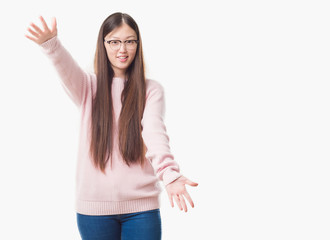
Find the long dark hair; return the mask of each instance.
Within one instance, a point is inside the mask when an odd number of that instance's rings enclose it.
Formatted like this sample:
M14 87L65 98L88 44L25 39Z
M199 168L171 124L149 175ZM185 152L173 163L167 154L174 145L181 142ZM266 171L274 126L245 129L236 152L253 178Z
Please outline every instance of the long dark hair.
M131 27L136 32L138 43L135 57L126 71L126 79L123 91L121 97L122 107L119 119L119 149L122 156L127 165L134 163L138 163L143 164L145 156L145 146L142 137L142 129L141 122L146 100L146 84L142 45L140 34L138 26L132 17L124 13L117 12L106 18L100 28L98 37L94 63L94 68L97 79L97 88L95 97L93 98L92 109L91 134L90 154L96 167L105 173L105 169L113 150L113 120L113 112L111 88L114 72L108 59L106 50L104 46L104 39L106 35L124 23Z

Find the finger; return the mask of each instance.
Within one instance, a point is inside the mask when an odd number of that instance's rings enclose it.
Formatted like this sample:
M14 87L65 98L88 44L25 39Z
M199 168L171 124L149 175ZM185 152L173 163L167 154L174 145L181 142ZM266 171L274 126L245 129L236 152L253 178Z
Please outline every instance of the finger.
M196 183L188 179L186 179L185 183L191 186L195 186L194 187L198 186L198 183Z
M40 35L29 28L27 30L34 36L37 38L41 37L40 36Z
M186 191L184 191L183 194L191 206L193 208L194 208L194 204L188 192Z
M52 32L56 31L57 27L57 22L55 17L53 17L52 20Z
M178 195L174 195L174 199L178 206L181 211L182 209L182 208L179 197Z
M42 16L38 17L40 18L42 24L45 31L50 31L47 25L47 24Z
M39 33L40 34L44 33L43 32L38 26L33 23L29 24L35 29L35 31Z
M183 196L181 195L179 195L180 202L183 207L184 211L187 212L187 207Z
M168 195L171 205L172 209L174 207L173 196L169 194Z
M31 40L37 43L37 39L25 34L25 38L26 37Z

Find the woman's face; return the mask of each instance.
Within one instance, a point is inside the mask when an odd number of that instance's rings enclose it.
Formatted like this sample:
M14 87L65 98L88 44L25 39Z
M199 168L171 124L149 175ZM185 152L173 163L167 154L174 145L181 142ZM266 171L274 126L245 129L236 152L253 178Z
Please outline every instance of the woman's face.
M114 71L115 77L125 78L126 69L130 66L135 57L138 43L134 41L129 40L137 40L137 36L134 30L125 23L122 24L122 25L116 28L105 36L104 44L106 49L108 58Z

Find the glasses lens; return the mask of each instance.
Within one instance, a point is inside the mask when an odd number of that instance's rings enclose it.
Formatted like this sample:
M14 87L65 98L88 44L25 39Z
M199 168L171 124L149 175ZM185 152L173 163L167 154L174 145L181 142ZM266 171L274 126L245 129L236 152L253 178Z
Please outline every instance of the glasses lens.
M137 41L133 40L127 40L126 42L125 40L126 47L129 49L135 49L137 45Z
M114 50L118 50L120 48L121 42L119 41L110 41L110 47Z

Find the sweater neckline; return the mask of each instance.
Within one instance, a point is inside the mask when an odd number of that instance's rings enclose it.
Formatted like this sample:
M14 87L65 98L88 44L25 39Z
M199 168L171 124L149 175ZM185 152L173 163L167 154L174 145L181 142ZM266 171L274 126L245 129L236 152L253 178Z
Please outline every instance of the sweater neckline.
M114 80L119 80L124 81L124 78L118 77L113 77Z
M113 82L120 83L124 83L126 80L124 78L118 77L113 77Z

